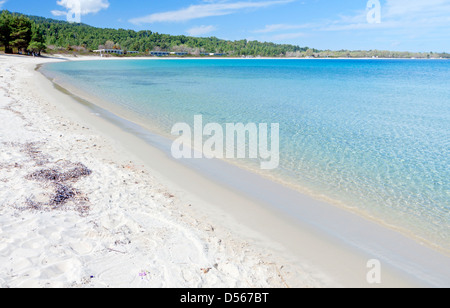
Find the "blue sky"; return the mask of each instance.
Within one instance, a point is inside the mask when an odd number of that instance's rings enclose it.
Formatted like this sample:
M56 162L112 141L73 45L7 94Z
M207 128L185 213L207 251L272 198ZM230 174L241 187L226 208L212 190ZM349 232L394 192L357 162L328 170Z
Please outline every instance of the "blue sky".
M211 36L233 40L244 39L292 44L317 48L337 50L342 49L374 49L385 50L450 52L450 0L256 0L138 0L41 0L37 1L23 0L0 0L0 8L16 12L65 20L67 12L79 4L81 9L81 21L91 26L140 30L147 29L156 32L178 35ZM375 12L379 5L380 10Z

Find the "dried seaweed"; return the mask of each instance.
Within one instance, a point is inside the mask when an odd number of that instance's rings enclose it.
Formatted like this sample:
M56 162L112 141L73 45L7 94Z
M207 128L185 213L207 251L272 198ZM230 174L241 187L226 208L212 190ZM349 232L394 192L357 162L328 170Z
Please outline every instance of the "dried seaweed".
M71 209L77 211L84 216L88 214L90 209L89 204L89 198L80 191L72 186L81 179L91 175L92 171L87 167L81 163L75 163L63 160L54 161L52 157L42 152L40 147L46 143L40 142L29 142L25 143L15 142L0 142L0 145L17 148L29 158L28 161L25 161L20 164L16 163L0 163L0 169L9 169L24 168L24 165L30 164L41 168L27 175L25 179L42 183L46 189L51 188L52 192L47 193L42 196L48 197L48 201L43 202L37 201L34 196L29 196L25 202L26 207L21 207L15 206L17 209L24 210L30 209L42 211L49 211L57 209L63 210L67 210ZM5 183L8 179L1 179Z
M47 181L58 181L58 180L60 176L60 172L59 172L55 170L47 169L43 169L45 170L39 170L35 172L34 172L26 177L27 179L32 180L44 182Z
M79 164L75 164L75 167L65 172L61 172L56 169L42 169L35 172L27 176L27 179L39 181L43 182L48 181L55 182L56 184L69 181L74 182L78 181L82 177L91 175L92 171L82 164L78 163Z
M55 186L56 190L55 194L50 201L49 204L53 206L57 206L65 204L68 201L75 197L77 193L76 192L72 187L58 183L56 183Z
M54 187L54 193L50 198L48 202L44 203L39 203L29 199L26 204L35 209L39 208L40 209L49 208L53 209L60 208L70 201L71 201L76 205L75 209L81 213L79 214L86 214L90 207L86 205L89 199L80 192L72 187L69 183L74 183L83 177L91 175L92 171L84 165L80 163L75 164L66 162L65 161L64 166L68 171L61 170L61 168L45 169L38 170L30 174L26 177L27 179L41 182Z
M35 162L37 166L42 166L50 162L50 158L49 156L42 153L43 152L38 149L39 144L35 142L28 142L23 145L21 151L28 155L29 156L31 160Z

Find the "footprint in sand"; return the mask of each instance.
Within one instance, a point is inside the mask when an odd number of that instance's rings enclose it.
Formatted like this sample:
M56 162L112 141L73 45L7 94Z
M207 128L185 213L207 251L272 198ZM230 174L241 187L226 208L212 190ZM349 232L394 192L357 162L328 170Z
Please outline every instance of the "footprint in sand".
M40 235L50 240L51 241L57 241L61 239L62 237L62 233L64 229L62 227L54 226L52 227L48 227L44 229L39 231L39 235Z
M81 271L82 265L80 261L75 258L71 258L46 267L41 270L40 279L45 280L53 280L58 279L61 281L72 283L70 282L75 282L81 278Z
M92 252L93 248L92 244L86 241L74 241L69 244L71 248L77 255L81 256L90 254Z
M35 238L27 241L22 244L21 247L25 249L35 250L36 249L43 248L46 246L48 246L49 241L43 238Z

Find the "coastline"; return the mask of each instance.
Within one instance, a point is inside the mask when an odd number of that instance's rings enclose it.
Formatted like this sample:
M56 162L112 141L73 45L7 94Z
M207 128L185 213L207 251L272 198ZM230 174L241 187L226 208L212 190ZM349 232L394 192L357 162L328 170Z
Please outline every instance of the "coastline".
M107 124L86 108L55 89L52 84L34 69L38 63L52 60L1 56L0 113L4 125L0 131L2 149L0 164L0 270L0 287L284 287L288 286L319 287L336 284L316 270L304 265L284 254L273 252L253 243L258 237L245 228L236 233L231 227L213 223L222 220L222 216L212 219L180 195L176 195L173 187L166 186L126 148L116 138L95 130L96 124ZM76 181L62 184L74 187L80 197L56 208L44 204L54 194L52 184L29 179L32 173L49 169L69 172L80 163L92 170L91 174Z
M345 57L329 58L301 57L303 58L295 57L219 57L215 56L203 57L171 57L140 56L128 57L121 56L101 57L98 55L84 55L80 56L56 55L50 58L59 59L64 59L74 61L82 61L105 60L174 60L426 60L450 60L450 58L379 58L351 58Z
M209 224L207 232L227 234L229 242L246 240L243 251L236 248L234 252L253 255L258 251L269 251L277 261L277 269L255 278L254 282L261 278L265 281L279 280L267 286L306 286L321 287L329 285L336 286L369 286L365 280L367 270L366 263L369 258L384 258L381 263L386 264L382 286L449 285L444 266L448 267L448 258L404 236L334 207L279 187L274 188L265 181L237 168L232 170L230 177L220 178L216 174L224 174L223 170L217 169L209 175L204 173L210 167L190 166L174 161L162 151L134 135L131 127L118 126L109 119L93 114L89 107L83 106L68 96L54 89L53 84L33 69L40 60L33 60L33 63L19 64L27 69L34 88L29 89L31 97L45 96L44 102L62 119L66 117L72 122L70 126L65 126L64 131L70 131L80 123L95 132L95 136L106 144L114 145L114 160L130 161L151 173L159 184L169 188L171 199L176 198L180 204L172 209L184 216L190 215L199 224ZM257 268L242 264L240 274L254 275ZM224 279L230 275L213 266L207 274L218 272L215 276ZM274 196L282 196L284 207L273 210ZM259 187L268 188L257 198L251 192ZM299 199L302 205L297 212L292 212L291 202L298 204ZM248 187L243 191L239 189L245 181L254 183L254 187ZM100 150L99 157L112 156L110 152ZM287 256L291 256L289 265L280 265ZM283 268L290 268L290 276L279 272ZM198 226L191 226L190 234L197 232ZM178 209L184 203L190 203L188 208ZM12 95L22 95L20 87ZM27 58L18 57L19 62L27 62ZM126 211L127 207L120 207L114 211ZM0 246L2 257L7 247ZM211 238L202 234L211 246ZM0 284L4 284L5 278L0 276ZM143 206L136 202L136 210ZM310 270L318 267L320 271ZM209 282L205 286L215 285ZM0 229L0 236L5 236ZM98 150L92 149L85 152Z
M251 166L247 164L231 160L227 160L222 169L224 172L219 173L215 172L219 176L226 173L227 167L235 167L240 168L264 178L270 183L274 182L281 186L298 192L302 196L306 196L313 200L332 205L345 211L349 211L365 219L369 220L386 228L396 231L413 240L450 256L450 251L446 245L447 243L434 238L420 235L416 229L409 229L403 225L396 224L387 213L370 213L354 206L350 206L337 198L332 198L323 194L320 189L314 190L301 185L292 178L287 177L280 174L276 175L261 171L258 166ZM118 125L122 127L128 127L135 135L139 135L147 142L152 143L151 139L160 138L159 141L152 144L169 155L171 143L175 140L174 136L169 134L170 128L163 129L154 125L144 117L127 109L109 102L100 97L87 92L73 85L66 81L62 82L58 79L46 75L47 72L42 72L57 88L86 106L93 110L99 108L96 112L105 116ZM209 171L205 167L201 167L202 163L198 164L186 161L179 160L184 164L191 167L204 174L208 175ZM195 58L154 58L142 58L142 60L158 60L162 61L171 60L195 60ZM102 60L102 58L89 58L75 58L74 61L79 61ZM103 58L106 60L131 60L134 58ZM226 58L218 58L210 57L202 60L233 60ZM243 192L247 195L258 196L258 193L252 192L248 190ZM234 177L230 175L228 179L222 179L222 182L233 183L234 181L229 179ZM243 190L238 185L234 185L233 190ZM269 60L279 60L284 58L262 58ZM211 163L209 167L213 170L218 169ZM148 132L157 136L147 138ZM358 60L378 60L380 59L372 59L362 58ZM211 176L212 180L218 180L217 177ZM294 202L291 202L291 207L295 207ZM241 183L243 187L247 186L245 183ZM278 207L272 204L268 207ZM389 60L385 57L380 60ZM238 58L232 58L235 60L242 60ZM299 60L309 60L300 58ZM204 163L208 165L208 160ZM328 60L326 59L316 59L319 60ZM347 58L341 59L353 60ZM271 184L265 184L267 187Z

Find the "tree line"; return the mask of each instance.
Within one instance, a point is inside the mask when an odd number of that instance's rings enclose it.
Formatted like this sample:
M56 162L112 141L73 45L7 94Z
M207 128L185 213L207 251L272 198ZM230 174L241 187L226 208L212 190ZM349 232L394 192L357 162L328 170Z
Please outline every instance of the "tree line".
M0 18L0 44L4 49L5 53L12 53L15 49L20 53L31 53L40 55L42 51L46 49L45 40L43 30L40 25L37 24L25 16L17 14L12 14L7 11L2 11Z
M387 58L450 58L450 53L420 53L381 51L377 50L361 51L338 50L340 51L322 50L286 44L278 44L267 42L240 40L234 41L224 40L214 37L193 37L182 35L174 35L162 34L148 30L138 31L119 29L96 28L82 23L71 23L64 21L35 16L27 16L16 13L12 14L4 10L0 16L0 43L8 53L13 50L33 52L38 54L42 51L53 52L60 52L75 51L81 53L89 53L97 49L109 48L130 51L136 51L148 55L149 51L162 51L185 52L195 56L204 53L219 53L234 57L245 56L278 57L345 58L370 58L374 57Z
M196 55L203 53L221 53L233 56L238 56L247 55L273 57L283 56L290 51L291 53L306 51L308 48L285 44L264 43L256 41L249 41L245 40L231 41L224 40L214 37L206 37L204 38L181 35L170 35L149 31L151 30L138 31L119 29L96 28L82 23L74 23L35 16L25 16L18 14L12 14L17 16L15 17L27 18L38 27L42 34L45 44L50 52L59 50L70 51L91 52L102 47L109 46L129 51L137 51L141 53L147 53L150 51L185 51L191 54Z

